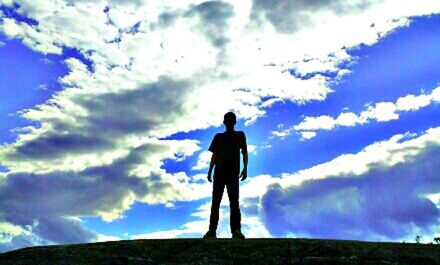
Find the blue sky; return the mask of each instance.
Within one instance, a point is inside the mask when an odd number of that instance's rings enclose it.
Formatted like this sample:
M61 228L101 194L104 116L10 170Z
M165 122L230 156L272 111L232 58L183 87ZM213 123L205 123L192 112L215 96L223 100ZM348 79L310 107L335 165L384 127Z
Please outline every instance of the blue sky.
M232 1L185 1L160 5L152 3L107 1L72 4L65 2L0 1L0 118L0 252L27 246L142 238L200 237L207 231L212 184L206 181L208 147L215 133L223 130L221 123L224 112L234 111L239 118L236 129L245 131L249 148L249 178L239 185L243 233L248 237L298 237L393 241L410 241L420 234L426 243L439 236L440 204L439 160L440 130L440 7L435 0L422 5L416 1L394 6L395 13L386 12L395 1L379 1L365 5L358 3L283 1L248 0L239 4ZM223 197L218 237L229 237L229 211L226 192Z

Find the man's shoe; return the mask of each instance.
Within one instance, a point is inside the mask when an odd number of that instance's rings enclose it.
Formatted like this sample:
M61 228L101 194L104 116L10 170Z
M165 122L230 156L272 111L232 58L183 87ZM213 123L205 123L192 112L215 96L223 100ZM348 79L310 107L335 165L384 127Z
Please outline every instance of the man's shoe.
M209 230L203 237L203 239L215 239L216 237L216 232L214 231Z
M232 232L232 238L237 239L245 239L245 237L241 232L240 230L236 230Z

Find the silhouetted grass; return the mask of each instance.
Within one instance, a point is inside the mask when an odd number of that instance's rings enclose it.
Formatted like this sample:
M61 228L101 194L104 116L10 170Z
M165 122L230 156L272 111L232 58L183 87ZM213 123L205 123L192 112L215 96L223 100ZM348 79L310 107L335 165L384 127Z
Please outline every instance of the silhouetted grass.
M247 239L243 240L223 239L210 240L194 239L135 240L129 240L95 243L52 246L26 248L0 254L0 264L60 264L102 264L111 265L134 264L144 265L151 264L324 264L328 265L335 264L440 264L440 245L427 244L389 243L332 240L275 238L277 239Z

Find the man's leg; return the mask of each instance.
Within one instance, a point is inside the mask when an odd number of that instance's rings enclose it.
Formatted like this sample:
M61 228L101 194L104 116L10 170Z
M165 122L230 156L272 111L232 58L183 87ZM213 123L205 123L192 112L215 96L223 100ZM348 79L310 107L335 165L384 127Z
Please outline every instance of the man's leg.
M224 183L223 179L214 176L214 180L212 196L212 203L211 208L210 221L209 230L212 231L216 231L219 219L219 209L222 197L224 190L225 183Z
M239 181L238 177L228 181L226 185L229 199L230 207L230 224L231 232L242 229L241 228L241 215L239 205Z

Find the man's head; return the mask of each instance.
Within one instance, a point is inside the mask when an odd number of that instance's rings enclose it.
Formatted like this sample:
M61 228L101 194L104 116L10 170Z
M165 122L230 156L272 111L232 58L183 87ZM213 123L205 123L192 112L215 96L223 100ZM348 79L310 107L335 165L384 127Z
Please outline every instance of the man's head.
M227 112L224 116L223 124L225 125L227 129L233 129L236 123L236 115L232 112Z

